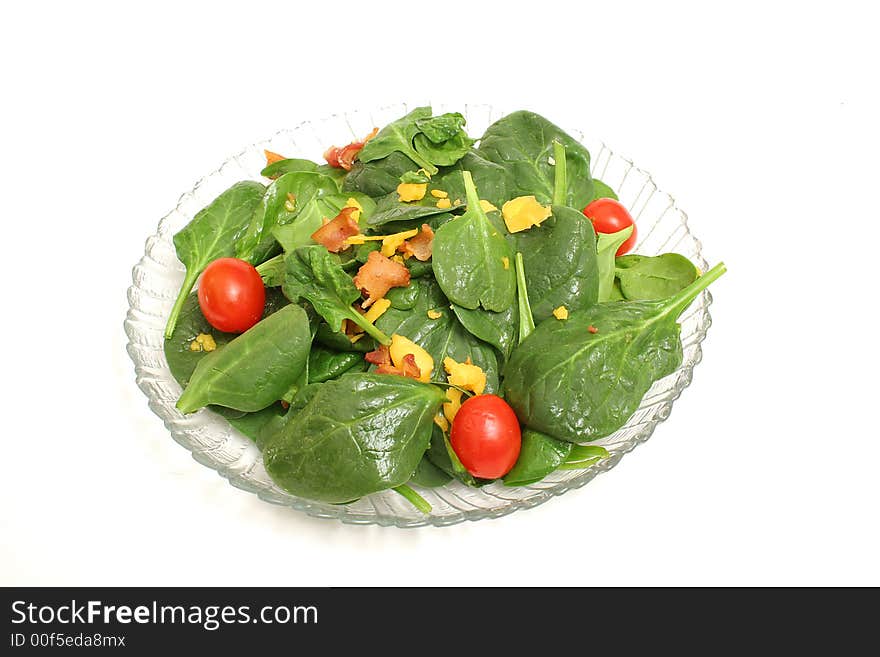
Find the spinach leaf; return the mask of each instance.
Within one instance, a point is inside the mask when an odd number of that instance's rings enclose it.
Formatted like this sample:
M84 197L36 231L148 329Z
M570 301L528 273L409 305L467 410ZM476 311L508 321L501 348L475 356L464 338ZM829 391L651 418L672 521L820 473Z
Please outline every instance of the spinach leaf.
M289 158L280 160L268 165L262 170L260 175L269 178L274 179L288 173L301 171L314 172L318 169L318 165L314 162L309 160L296 158Z
M479 340L465 330L449 307L449 303L436 282L428 277L410 283L409 287L417 290L417 297L411 306L406 296L396 297L389 294L387 298L392 301L392 305L376 322L377 328L390 335L396 333L408 338L426 350L434 360L433 381L446 382L446 376L442 360L448 356L461 363L469 358L486 373L487 379L486 393L492 393L498 390L499 382L497 357L492 347ZM438 319L432 319L426 314L430 309L442 314Z
M394 152L384 158L366 163L356 160L351 170L346 177L342 185L342 191L357 191L375 198L380 197L395 191L403 174L407 172L414 172L420 167L408 157L400 153Z
M677 318L699 293L726 271L724 264L719 264L681 292L663 301L628 301L599 305L572 313L566 321L546 320L514 350L504 370L504 396L525 426L559 439L574 442L591 441L610 434L622 427L639 405L643 396L655 381L675 371L682 361L682 349Z
M438 116L416 120L416 127L427 139L434 143L441 143L454 137L462 131L466 123L465 117L460 113L456 112L454 113L446 113Z
M405 484L392 489L399 494L412 504L416 509L424 514L429 514L432 510L432 506L412 488L408 485Z
M498 311L506 310L513 302L515 291L514 271L510 266L512 254L503 234L489 220L480 205L478 196L469 172L463 172L468 206L465 214L441 226L435 233L432 258L434 274L443 291L450 300L463 307L473 309L481 306L487 310Z
M189 383L177 403L177 408L184 413L190 413L211 403L249 412L258 411L279 400L298 378L307 364L311 338L309 319L302 307L291 304L262 320L246 332L231 341L223 347L209 353L198 362Z
M272 231L273 238L278 241L286 252L290 252L301 246L316 244L310 236L323 225L323 219L332 219L345 207L349 205L348 198L354 198L362 206L363 210L360 222L364 221L370 217L376 208L375 202L367 196L356 192L350 192L313 197L304 204L291 222L275 227Z
M249 226L236 244L236 257L258 264L270 257L277 246L272 233L273 228L293 221L299 213L299 209L308 204L311 200L325 195L338 193L338 187L331 178L316 173L299 171L285 174L270 184L252 217ZM288 195L292 195L295 199L292 211Z
M599 274L597 261L596 236L591 223L578 211L568 207L556 205L552 209L553 215L540 225L514 235L517 251L523 254L529 299L535 322L539 323L551 316L554 309L564 305L570 312L591 306L597 302L599 286Z
M266 470L279 486L291 493L309 499L335 503L348 502L378 491L403 485L411 478L430 442L434 416L446 396L440 388L404 377L360 373L344 375L338 379L321 384L302 409L264 443L263 454Z
M283 254L279 254L271 258L256 266L256 269L260 276L264 284L267 288L278 287L282 285L286 271Z
M609 456L609 452L604 447L597 445L572 445L571 451L565 461L559 467L560 470L568 470L583 469L588 467Z
M527 428L523 433L520 454L514 466L503 479L504 486L525 486L541 480L555 470L565 462L572 449L572 443L558 440L547 435Z
M432 463L426 455L422 457L416 470L410 480L411 483L427 488L433 488L440 487L452 480L451 476Z
M616 272L622 294L627 300L648 300L661 299L671 296L691 284L697 277L697 268L685 257L676 253L668 253L653 257L643 257L637 261L627 261L624 267L617 266Z
M316 343L334 351L343 352L357 352L362 354L371 351L375 348L375 341L367 335L357 341L352 343L347 335L341 331L335 331L327 324L323 322L318 326L315 338Z
M476 487L479 483L465 468L456 455L445 433L435 423L429 447L425 456L432 464L449 476L468 486Z
M386 157L395 152L403 154L433 176L439 170L413 147L413 140L420 131L417 125L417 120L430 118L432 112L431 107L418 107L403 117L388 124L359 151L358 158L361 162L366 163Z
M423 201L415 202L400 202L397 192L393 192L378 199L375 212L367 220L367 225L376 226L401 221L419 221L419 225L426 222L426 218L444 214L460 207L462 204L454 205L449 208L437 208L436 199L427 194Z
M605 183L598 179L594 178L592 179L593 185L593 197L590 201L602 198L610 198L618 201L619 199L615 191Z
M341 352L330 350L317 345L313 345L308 360L308 384L321 383L338 377L346 372L366 369L366 362L361 353L349 351Z
M282 288L286 297L295 303L304 300L308 301L334 330L341 330L343 320L347 319L358 325L369 335L383 344L390 344L390 339L351 306L361 296L352 279L340 266L339 257L328 252L325 247L318 245L300 247L288 254L285 259L287 270L285 281Z
M490 161L481 156L477 151L471 150L458 161L455 166L446 170L436 179L436 187L447 192L451 200L467 198L462 175L462 171L470 171L475 187L479 190L481 199L485 199L499 208L514 195L510 191L514 186L512 177L509 171L503 166Z
M182 388L186 388L198 363L211 352L193 350L191 346L196 337L201 334L210 335L219 349L237 337L237 334L220 332L209 323L202 313L199 304L197 292L192 292L185 300L172 336L164 340L163 349L171 374ZM266 294L266 301L263 318L267 317L288 304L288 300L276 289L267 289Z
M283 416L285 411L280 403L275 403L257 412L245 413L238 417L226 417L227 421L242 434L256 443L260 434L268 424Z
M608 234L599 233L596 240L598 280L598 302L602 303L611 300L615 278L615 256L618 249L629 237L632 233L633 227L629 226L617 232Z
M478 151L482 157L505 167L511 172L513 182L509 196L535 195L538 201L545 204L553 201L554 165L550 163L553 155L553 141L559 141L565 149L567 180L565 204L577 208L582 208L593 199L594 192L590 172L590 154L584 147L561 129L542 117L532 112L518 111L504 117L490 126L481 139Z
M475 337L496 347L501 353L505 359L509 357L511 350L516 343L518 316L516 304L511 304L506 310L499 312L489 311L481 308L473 309L467 309L452 303L452 309L462 326Z
M422 134L417 134L414 139L415 150L427 160L439 166L450 166L459 161L465 154L469 152L475 141L462 131L449 139L439 143L435 143Z
M178 258L186 266L186 275L167 322L165 332L166 339L172 335L181 309L200 274L216 258L234 256L236 242L246 230L255 211L262 199L265 188L262 184L250 181L237 183L219 195L210 205L198 212L190 223L174 236L173 240Z

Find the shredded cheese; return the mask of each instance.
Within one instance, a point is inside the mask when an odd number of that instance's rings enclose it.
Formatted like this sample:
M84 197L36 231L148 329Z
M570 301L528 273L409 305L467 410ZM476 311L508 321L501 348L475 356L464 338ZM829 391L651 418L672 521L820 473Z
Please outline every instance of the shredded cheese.
M482 394L485 389L487 377L485 373L480 367L473 364L469 357L464 363L460 363L449 357L445 357L443 362L447 375L447 379L450 384L471 391L478 395Z
M430 319L434 320L438 319L442 317L442 313L436 310L431 309L427 311L427 315Z
M450 401L443 404L443 413L445 417L450 423L453 422L456 415L462 404L461 399L463 393L461 390L454 388L447 388L446 395L449 400Z
M452 204L448 198L442 198L436 202L436 207L440 209L447 209L451 208Z
M440 199L444 199L448 197L448 192L438 189L434 189L430 191L432 197Z
M560 320L564 320L568 319L569 313L567 308L563 305L558 307L552 311L552 313L556 319Z
M364 316L366 320L372 324L374 324L377 319L389 309L391 305L391 301L385 298L381 298L374 301L374 302Z
M427 189L427 183L401 183L396 187L400 202L408 202L421 200L425 196Z
M508 256L507 258L506 256L501 258L504 270L509 270L510 266L510 262Z
M551 216L551 206L542 206L533 194L526 196L521 196L506 202L502 207L502 215L510 233L520 232L541 224L545 220Z
M486 200L480 199L480 205L483 211L486 212L496 211L499 209L493 205L493 204Z

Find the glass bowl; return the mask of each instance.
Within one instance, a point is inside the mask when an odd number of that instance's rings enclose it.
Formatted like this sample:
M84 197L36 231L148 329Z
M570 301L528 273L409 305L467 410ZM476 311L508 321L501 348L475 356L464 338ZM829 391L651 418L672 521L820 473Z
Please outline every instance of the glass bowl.
M265 163L263 149L319 161L326 148L360 138L410 110L401 104L368 111L358 111L306 122L249 147L198 182L192 190L182 195L175 209L160 221L157 232L146 240L145 255L133 268L133 284L128 290L129 309L124 325L129 340L127 348L135 366L137 384L148 398L151 409L162 419L176 441L188 449L197 462L217 471L233 485L272 503L291 507L316 517L334 518L346 523L410 527L426 525L445 526L468 520L495 518L540 504L589 482L597 475L613 468L625 455L650 437L657 425L669 416L673 403L692 380L693 369L702 358L701 346L711 322L708 310L712 296L704 291L680 318L684 360L679 370L655 383L625 426L614 434L596 442L606 447L611 455L588 469L556 472L539 482L525 487L509 488L497 482L479 489L467 487L456 481L436 489L415 488L434 508L425 516L392 490L374 494L347 505L333 505L294 497L276 486L265 471L260 452L251 441L232 428L222 417L206 409L184 417L174 406L182 390L171 375L163 351L163 328L184 276L184 268L176 256L171 237L227 187L243 179L261 180L260 172ZM639 240L635 251L651 255L672 251L685 255L705 270L707 264L701 253L701 244L689 231L687 217L668 194L661 192L648 174L601 143L590 143L579 130L565 128L592 152L591 172L613 188L638 222ZM506 113L488 105L467 105L464 109L470 134L481 134L489 124ZM435 111L462 111L435 105Z

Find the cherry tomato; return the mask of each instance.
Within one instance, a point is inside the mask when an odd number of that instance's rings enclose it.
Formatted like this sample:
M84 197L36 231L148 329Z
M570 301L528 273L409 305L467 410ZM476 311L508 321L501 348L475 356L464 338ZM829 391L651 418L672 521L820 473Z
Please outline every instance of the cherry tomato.
M500 478L509 472L516 462L521 448L521 432L519 422L514 412L506 402L496 395L487 394L472 397L465 401L458 411L452 424L450 435L450 442L454 451L464 466L473 476L488 479Z
M246 261L228 257L218 259L209 264L202 276L198 291L199 305L204 316L213 327L223 332L242 333L258 322L263 314L265 303L265 287L257 270Z
M608 198L601 198L593 201L583 210L583 214L590 219L597 233L610 234L632 226L633 230L631 235L618 249L615 255L620 256L631 250L635 244L637 237L637 231L635 223L630 214L624 206L616 200Z

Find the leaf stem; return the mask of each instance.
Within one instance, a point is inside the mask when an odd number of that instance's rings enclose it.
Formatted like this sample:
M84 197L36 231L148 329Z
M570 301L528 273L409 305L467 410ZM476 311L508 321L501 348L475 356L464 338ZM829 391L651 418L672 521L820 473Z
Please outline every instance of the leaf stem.
M424 514L429 514L432 510L432 506L427 501L408 485L405 484L392 489L406 499L418 510Z
M462 173L467 201L468 211L474 210L482 213L482 209L479 201L479 197L474 183L472 177L471 172L464 170Z
M519 342L520 344L535 330L535 325L528 297L522 253L518 251L515 256L515 265L517 284L517 295L519 310Z
M553 140L554 157L554 182L553 205L565 205L567 200L566 187L567 187L566 172L566 160L565 149L561 142Z
M351 310L349 319L354 322L359 326L364 329L365 332L382 344L387 346L391 344L391 340L387 335L365 319L364 316L353 309Z
M703 291L712 283L725 273L727 269L724 263L720 262L706 272L687 287L668 299L665 305L677 316Z
M191 271L188 269L184 280L167 322L165 330L165 338L170 339L173 335L180 312L200 273L198 270Z

